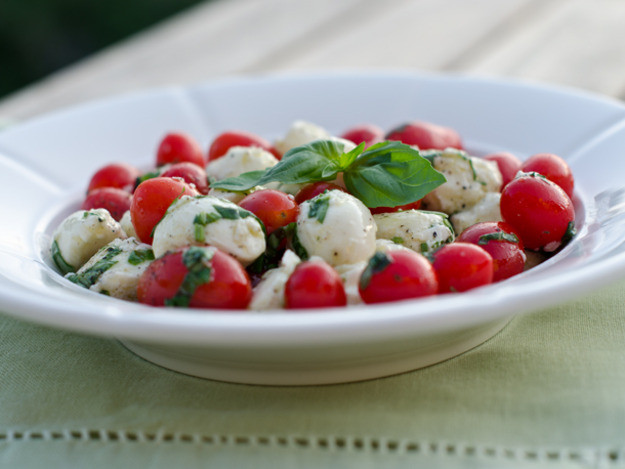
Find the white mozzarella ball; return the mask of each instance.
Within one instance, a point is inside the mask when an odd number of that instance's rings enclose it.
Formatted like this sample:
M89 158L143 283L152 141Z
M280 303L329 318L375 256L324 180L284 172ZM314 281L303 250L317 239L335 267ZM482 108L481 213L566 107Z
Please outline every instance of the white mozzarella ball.
M454 232L446 214L435 212L430 212L418 210L407 210L397 212L377 214L373 216L378 228L377 234L378 238L383 238L404 246L420 253L427 253L443 245L454 241Z
M134 238L124 239L115 239L101 249L75 274L68 274L66 278L93 291L121 299L133 301L137 300L137 287L139 279L154 258L151 246L141 243Z
M454 227L455 232L459 234L465 229L474 224L482 222L497 222L502 221L500 210L500 202L501 194L498 192L491 192L486 194L482 200L469 209L457 213L451 216L450 219Z
M267 271L253 291L253 297L251 302L249 308L253 310L260 310L279 309L284 308L285 301L284 296L285 285L295 268L301 261L299 257L291 250L286 250L278 267Z
M131 218L131 214L129 210L124 213L124 214L119 222L124 232L127 237L137 237Z
M400 240L398 238L395 242L389 239L379 238L376 241L376 252L381 252L385 253L390 251L399 250L406 250L411 251L413 250L407 247L402 244L399 244ZM403 243L403 237L401 241Z
M262 254L265 249L265 237L262 225L251 213L226 200L210 196L198 197L184 196L170 206L165 215L155 229L152 244L155 256L159 257L169 251L188 245L212 245L231 255L244 265L248 265Z
M502 184L502 177L496 163L479 158L468 156L465 152L454 149L447 149L442 152L435 152L433 158L432 166L446 177L447 181L424 197L423 204L429 210L439 211L450 214L465 210L476 204L489 192L498 192Z
M319 140L331 140L342 144L345 152L349 152L357 146L354 143L348 140L331 135L328 131L317 125L309 122L299 120L294 122L283 139L275 142L274 146L282 156L291 149L300 146Z
M309 256L317 255L333 266L345 264L351 264L368 259L375 251L376 225L369 210L360 200L342 191L332 190L319 195L301 204L297 222L297 239Z
M278 162L277 158L269 152L257 147L242 147L236 146L230 148L224 156L209 162L206 166L206 172L209 179L219 180L231 177L235 177L246 172L262 170L275 166Z
M58 256L75 271L81 267L101 248L114 239L126 237L122 228L106 209L93 209L88 211L82 210L73 213L64 220L57 228L53 234L52 256L58 266Z

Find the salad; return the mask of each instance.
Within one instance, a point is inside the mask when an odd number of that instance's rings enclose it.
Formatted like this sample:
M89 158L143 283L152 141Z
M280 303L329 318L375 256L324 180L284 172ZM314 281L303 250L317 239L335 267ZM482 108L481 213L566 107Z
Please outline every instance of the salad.
M97 170L90 179L81 209L66 217L53 233L50 251L55 265L67 280L95 292L147 305L257 311L369 304L460 292L508 279L561 249L575 234L575 214L572 199L574 182L570 168L561 157L548 153L535 154L523 162L506 151L477 158L466 152L457 131L427 122L410 122L387 132L373 125L360 125L335 136L311 122L295 121L283 138L272 143L254 134L232 130L216 136L206 153L190 135L170 132L159 144L153 169L145 173L125 163L113 163Z

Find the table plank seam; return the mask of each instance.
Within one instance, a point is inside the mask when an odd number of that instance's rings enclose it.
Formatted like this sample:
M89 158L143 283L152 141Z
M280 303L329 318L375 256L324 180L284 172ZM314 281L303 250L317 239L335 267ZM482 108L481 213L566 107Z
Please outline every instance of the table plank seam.
M447 457L469 457L479 459L544 462L566 461L591 464L615 464L625 462L625 448L608 447L604 448L587 447L582 449L575 449L568 447L513 447L439 441L426 441L403 438L330 435L326 436L310 435L273 435L211 434L158 431L98 429L83 429L42 430L10 430L0 431L0 449L8 443L47 442L94 442L120 444L128 443L191 444L208 446L286 448L306 450L317 450L335 452L351 452L393 455L421 455Z

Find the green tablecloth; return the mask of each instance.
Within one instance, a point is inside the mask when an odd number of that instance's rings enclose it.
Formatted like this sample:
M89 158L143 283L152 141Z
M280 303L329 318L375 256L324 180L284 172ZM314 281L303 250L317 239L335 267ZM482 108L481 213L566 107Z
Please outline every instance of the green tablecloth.
M625 283L621 282L583 299L554 308L514 318L506 328L488 342L456 358L428 368L388 378L353 384L310 387L265 387L222 383L194 378L160 368L133 355L115 340L89 337L33 325L0 315L0 467L41 467L255 467L336 467L353 468L382 467L493 467L601 468L625 467Z

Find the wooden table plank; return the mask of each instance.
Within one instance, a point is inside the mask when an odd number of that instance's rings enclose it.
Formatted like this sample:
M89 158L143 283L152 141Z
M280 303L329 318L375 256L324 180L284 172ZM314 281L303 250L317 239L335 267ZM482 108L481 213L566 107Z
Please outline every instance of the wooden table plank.
M625 2L614 0L568 0L549 3L548 8L542 8L541 14L500 38L497 44L483 50L481 57L473 57L471 63L461 64L456 70L473 73L510 76L525 79L545 81L582 88L625 99Z

